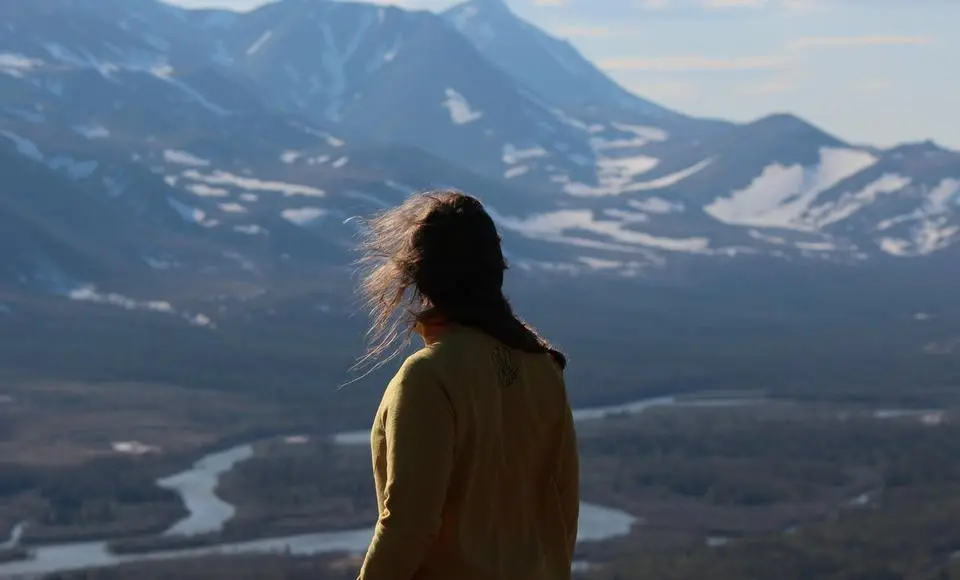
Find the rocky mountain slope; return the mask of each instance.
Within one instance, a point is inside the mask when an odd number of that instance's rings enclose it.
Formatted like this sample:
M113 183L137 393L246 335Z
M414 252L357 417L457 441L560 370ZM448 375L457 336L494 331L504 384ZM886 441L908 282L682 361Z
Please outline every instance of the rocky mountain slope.
M198 292L268 289L282 280L320 278L349 264L359 216L396 203L415 189L457 186L483 197L505 233L513 265L536 275L641 275L678 264L767 256L853 264L945 254L960 240L960 154L926 142L884 150L848 144L794 116L776 115L743 125L693 118L627 93L568 44L519 19L500 0L472 0L440 15L369 4L306 0L282 0L249 13L183 10L151 0L38 0L0 4L0 222L6 258L0 268L0 286L7 295L36 290L90 298L116 290L139 296L197 284Z

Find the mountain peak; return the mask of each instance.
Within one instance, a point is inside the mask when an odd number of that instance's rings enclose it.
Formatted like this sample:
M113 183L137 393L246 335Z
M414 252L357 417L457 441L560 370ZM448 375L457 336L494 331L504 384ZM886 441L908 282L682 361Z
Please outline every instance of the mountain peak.
M784 133L805 134L811 136L815 135L830 141L835 141L839 144L839 140L822 129L799 117L793 114L787 113L774 113L756 120L746 125L747 128L751 128L756 131L768 131L775 132L780 134Z
M619 85L583 56L570 42L556 38L513 13L506 0L468 0L445 11L441 14L480 51L482 55L508 73L517 82L535 94L551 96L561 106L570 111L603 110L623 114L632 121L639 117L678 118L678 114L634 95Z
M505 16L515 18L514 14L506 2L506 0L467 0L463 2L455 5L444 12L450 20L452 20L457 28L462 30L469 26L468 21L473 18L478 16L498 19Z
M952 151L939 145L935 141L927 139L922 141L902 143L889 149L889 153L900 154L930 154L953 153Z

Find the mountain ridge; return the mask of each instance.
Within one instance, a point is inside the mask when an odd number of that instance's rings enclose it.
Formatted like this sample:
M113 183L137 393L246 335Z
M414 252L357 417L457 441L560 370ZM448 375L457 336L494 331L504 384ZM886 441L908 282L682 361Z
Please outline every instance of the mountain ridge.
M118 244L137 249L150 277L184 277L188 273L269 287L272 276L311 275L349 263L357 225L350 219L399 202L414 190L459 186L485 199L504 233L514 264L528 276L558 275L643 277L681 262L747 260L757 256L856 264L889 257L907 260L946 251L960 241L960 154L929 143L905 144L887 150L848 143L790 113L774 113L743 124L697 119L630 95L572 47L520 19L506 5L471 0L440 14L363 3L282 0L249 12L176 9L151 0L134 3L56 0L0 7L9 24L0 30L0 153L27 158L56 177L43 182L72 196L75 187L94 196L132 224L148 225L143 241L120 242L128 225L109 225ZM510 46L536 46L529 61L496 52ZM576 66L565 68L556 53L561 47ZM484 42L484 30L511 43ZM84 22L78 33L63 22Z

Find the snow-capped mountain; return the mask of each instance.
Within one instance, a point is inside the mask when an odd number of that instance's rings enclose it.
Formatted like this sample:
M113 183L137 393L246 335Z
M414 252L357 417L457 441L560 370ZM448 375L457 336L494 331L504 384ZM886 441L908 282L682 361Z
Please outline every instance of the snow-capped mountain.
M276 104L322 123L333 123L355 139L370 142L410 144L442 158L495 178L517 174L509 162L515 151L536 151L531 171L551 165L579 178L589 178L594 154L581 128L572 120L534 97L481 55L472 44L437 15L425 12L407 12L394 7L310 0L289 0L264 7L239 19L224 34L223 48L233 67L262 88Z
M8 178L0 190L0 216L4 246L18 248L0 269L0 285L74 289L88 285L154 288L202 278L204 292L269 285L271 280L313 275L349 264L357 224L352 218L397 203L414 190L455 186L482 196L503 229L514 266L527 270L634 275L682 261L732 259L758 255L855 263L883 257L916 257L946 252L960 240L960 154L926 143L884 150L848 144L794 116L776 115L743 125L691 118L627 93L568 45L518 18L499 0L472 0L440 15L369 4L306 0L282 0L248 13L184 10L151 0L39 0L0 4L0 161Z
M593 107L609 115L630 115L636 117L656 118L665 121L680 119L682 115L667 108L636 96L614 82L588 60L570 42L553 37L531 24L515 16L503 0L470 0L446 10L443 15L491 61L507 72L518 82L564 109L585 113Z

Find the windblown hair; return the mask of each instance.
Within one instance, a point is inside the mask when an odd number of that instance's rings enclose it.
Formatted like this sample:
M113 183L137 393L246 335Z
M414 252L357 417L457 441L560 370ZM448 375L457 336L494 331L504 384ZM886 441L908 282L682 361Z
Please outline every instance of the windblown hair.
M500 237L493 221L478 199L455 190L439 190L413 195L398 207L382 212L368 222L361 250L360 264L363 277L360 289L371 316L371 327L368 333L369 348L356 365L374 370L399 354L406 345L416 324L437 317L449 322L476 329L513 348L530 353L549 353L561 368L566 367L566 358L516 315L502 289L507 264L503 255Z

